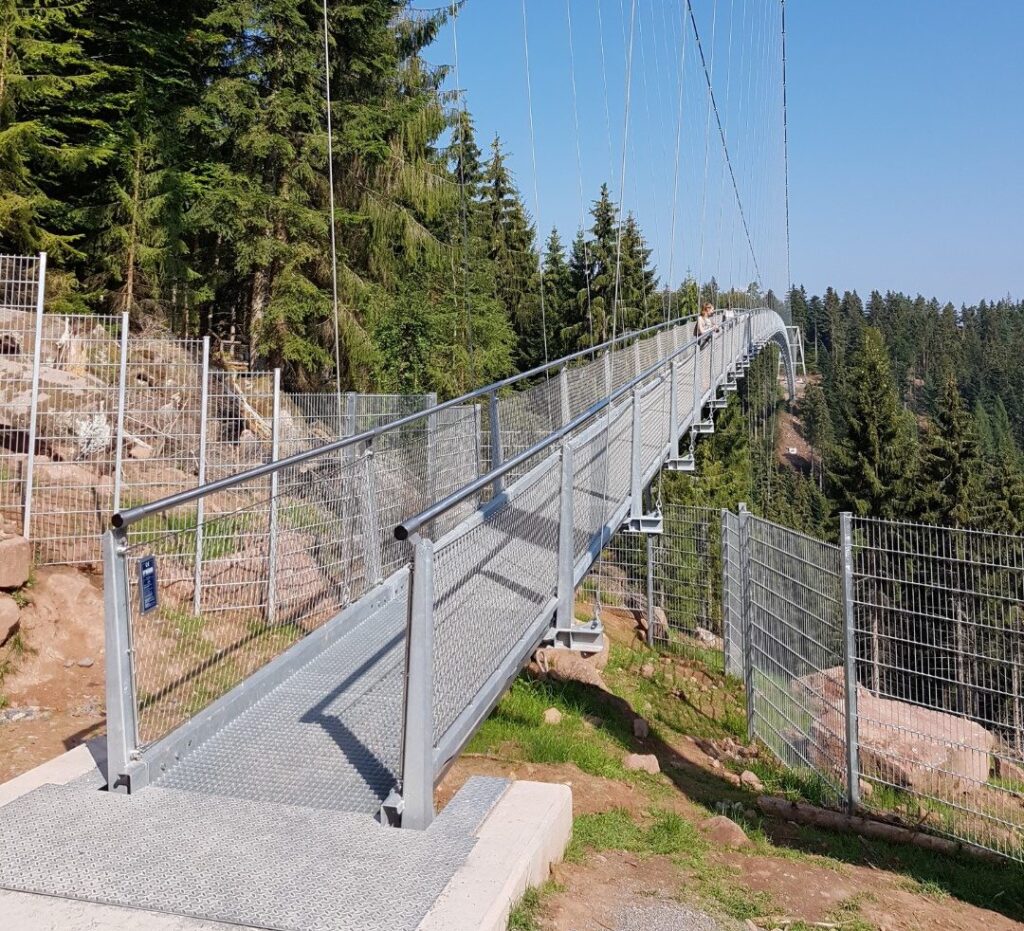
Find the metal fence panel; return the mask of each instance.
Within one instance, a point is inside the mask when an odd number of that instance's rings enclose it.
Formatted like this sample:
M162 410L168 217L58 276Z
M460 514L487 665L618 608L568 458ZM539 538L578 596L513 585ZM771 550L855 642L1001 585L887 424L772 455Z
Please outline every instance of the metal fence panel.
M854 522L853 551L861 777L867 785L861 803L873 810L895 810L935 831L1024 860L1024 594L1024 537L859 518Z
M751 690L752 732L786 765L804 774L830 803L839 805L847 799L842 579L839 548L749 515L740 515L747 524L748 579L748 686Z

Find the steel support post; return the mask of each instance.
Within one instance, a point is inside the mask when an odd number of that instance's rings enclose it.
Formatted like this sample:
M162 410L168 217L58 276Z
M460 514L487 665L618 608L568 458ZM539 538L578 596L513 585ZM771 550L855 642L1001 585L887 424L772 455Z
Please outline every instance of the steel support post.
M36 322L34 341L28 445L24 477L23 537L31 540L31 518L37 433L38 410L42 345L43 319L45 303L45 288L47 261L47 253L43 252L38 256L36 307Z
M474 415L475 457L475 467L476 465L475 477L479 477L483 475L483 455L482 444L483 440L482 435L482 406L478 403L473 405Z
M198 455L198 485L202 486L206 484L207 462L209 386L210 337L206 336L203 341L201 386L200 391L200 429ZM202 601L202 577L204 522L205 518L205 497L200 497L196 503L195 557L194 568L193 615L198 617L201 611ZM275 410L275 425L277 419Z
M670 366L669 388L670 392L669 414L670 458L674 458L678 455L679 433L679 415L677 395L678 391L678 365L677 361L671 361Z
M642 366L641 351L639 339L635 339L632 345L633 349L634 370L632 374L634 378L643 371Z
M654 586L654 558L655 554L654 539L653 534L646 534L646 587L647 609L647 645L653 648L655 639L654 635L655 621Z
M723 651L723 666L725 673L729 674L730 640L730 603L731 580L728 539L728 523L730 512L726 509L722 509L720 524L720 550L722 561L722 629Z
M490 445L491 457L490 467L492 471L504 463L498 397L497 391L491 391L488 396L489 416ZM492 483L492 497L496 497L502 492L504 483L503 478L499 476Z
M346 436L354 436L358 432L357 421L357 396L355 392L348 392L346 395L346 409L347 429Z
M434 636L433 541L417 537L414 548L407 632L406 687L403 730L402 793L403 808L401 822L403 827L421 830L429 826L434 817L433 704L433 640Z
M133 666L129 597L126 562L126 540L122 531L108 530L102 537L104 584L107 775L109 790L127 792L130 788L126 779L138 741Z
M571 421L571 407L569 393L569 384L567 367L563 365L559 372L560 415L562 420L558 426L559 428L567 424Z
M642 454L642 407L639 387L633 389L631 397L632 409L631 475L631 493L630 518L638 523L643 516Z
M562 444L561 457L561 474L558 558L558 601L556 619L556 629L560 631L571 631L574 623L574 574L575 552L574 521L574 451L569 441Z
M701 422L703 410L703 384L702 361L702 349L699 341L694 343L693 411L692 416L692 428L697 430L697 425Z
M844 616L844 644L845 698L848 806L851 813L855 812L860 804L859 737L858 714L857 677L856 667L857 654L855 622L852 530L852 518L850 512L843 512L840 516L840 539L842 560Z
M615 387L613 382L614 378L611 349L605 349L603 360L605 381L605 396L607 397L611 395Z
M269 624L275 623L277 610L277 553L279 471L275 470L271 475L269 522L267 607L267 620ZM280 369L275 369L273 375L273 402L271 456L272 462L277 462L279 458L280 418Z
M371 441L367 446L364 457L366 500L366 580L369 586L383 582L382 559L382 538L380 525L374 452Z
M741 590L741 618L744 660L743 671L745 687L748 735L748 741L753 742L756 736L755 718L754 673L754 648L753 615L751 597L750 568L751 560L749 513L742 502L739 506L738 521L740 548Z
M436 413L428 413L426 417L425 430L425 454L424 499L423 508L427 507L434 502L435 473L436 469L437 417Z
M126 310L122 315L119 348L118 404L115 440L115 456L113 508L115 513L121 510L121 495L122 489L125 434L124 426L125 420L127 380L128 346L129 314Z

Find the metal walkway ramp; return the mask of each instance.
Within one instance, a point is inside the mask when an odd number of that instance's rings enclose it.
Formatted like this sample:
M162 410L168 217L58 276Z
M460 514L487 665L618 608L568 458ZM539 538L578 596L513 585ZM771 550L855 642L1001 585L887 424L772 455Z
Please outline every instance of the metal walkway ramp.
M573 593L605 545L624 523L635 532L658 532L659 516L645 509L645 490L662 468L692 470L692 439L714 428L712 419L762 346L775 340L793 382L793 356L782 318L768 310L724 314L710 337L694 340L688 320L652 328L327 446L297 452L180 495L120 513L105 540L109 755L111 785L137 796L153 788L313 809L380 814L382 820L423 829L433 820L433 787L539 644L586 651L600 648L601 630L573 618Z

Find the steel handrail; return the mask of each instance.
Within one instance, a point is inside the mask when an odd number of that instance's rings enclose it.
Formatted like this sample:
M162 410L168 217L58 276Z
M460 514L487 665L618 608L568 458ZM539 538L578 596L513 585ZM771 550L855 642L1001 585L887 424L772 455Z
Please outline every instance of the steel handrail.
M379 436L479 398L494 394L510 386L564 366L582 357L608 351L619 342L637 339L656 331L676 326L695 318L691 315L621 335L600 345L580 351L480 388L422 411L416 412L350 437L346 437L282 459L263 464L230 476L132 508L116 512L111 519L111 526L120 531L148 517L236 487L242 484L341 450L363 443L371 444ZM752 313L755 311L737 311L737 313Z
M549 434L537 443L459 489L410 518L397 525L393 532L396 539L403 541L419 531L423 526L436 519L504 476L524 462L545 451L601 412L691 348L699 343L701 338L694 338L687 343L587 409L567 424ZM744 318L738 316L718 326L733 328Z

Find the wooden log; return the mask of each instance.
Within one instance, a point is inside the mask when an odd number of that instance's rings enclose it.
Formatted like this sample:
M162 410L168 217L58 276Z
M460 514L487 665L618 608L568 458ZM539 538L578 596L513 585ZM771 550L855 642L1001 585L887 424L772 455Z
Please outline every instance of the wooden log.
M974 845L937 836L889 822L824 809L802 802L792 802L785 799L761 795L758 799L758 807L766 814L802 824L838 831L848 831L867 838L905 845L912 845L944 855L954 855L962 853L994 863L1006 864L1006 859L991 851Z

